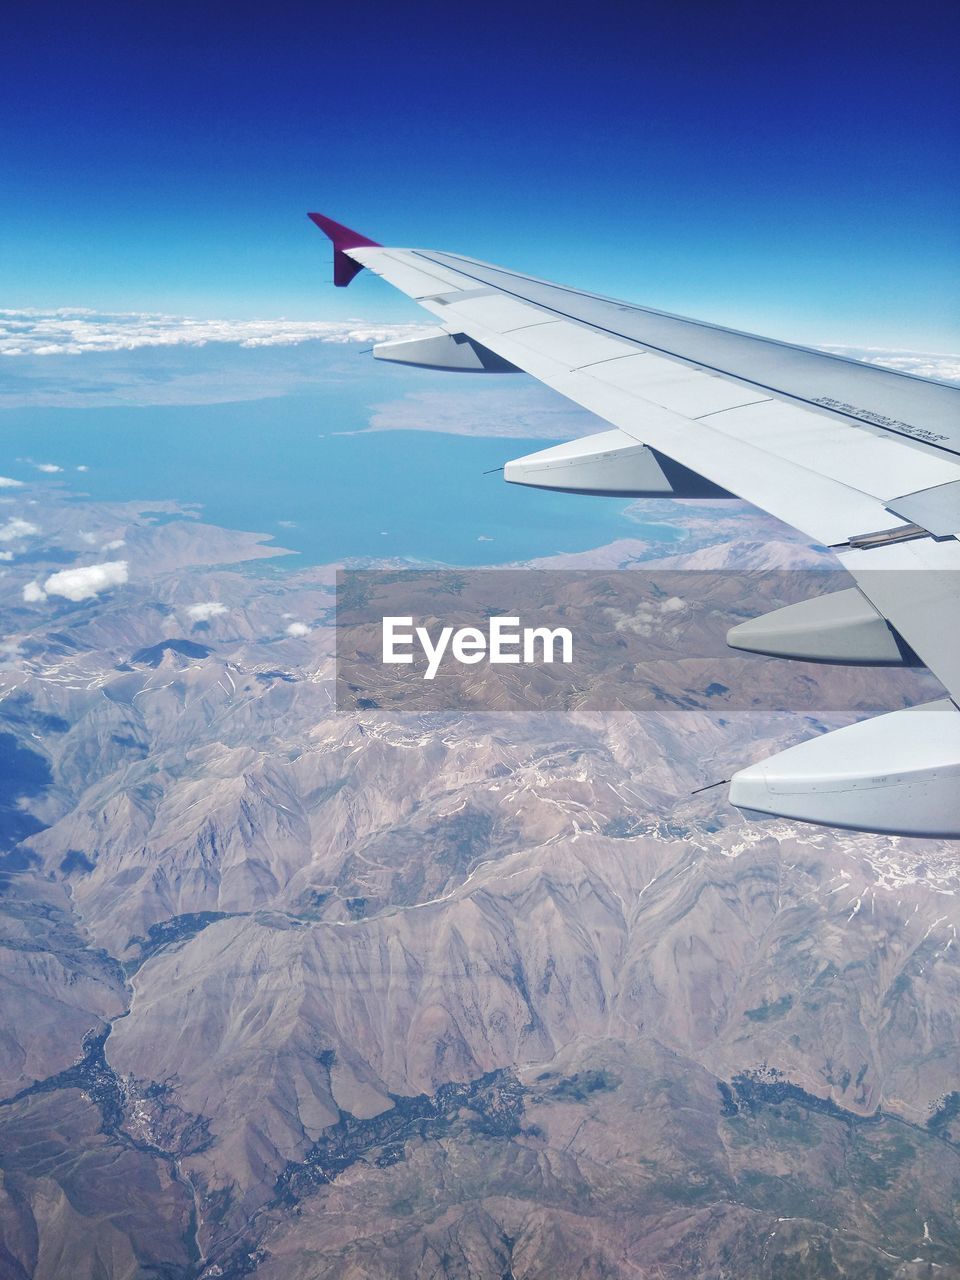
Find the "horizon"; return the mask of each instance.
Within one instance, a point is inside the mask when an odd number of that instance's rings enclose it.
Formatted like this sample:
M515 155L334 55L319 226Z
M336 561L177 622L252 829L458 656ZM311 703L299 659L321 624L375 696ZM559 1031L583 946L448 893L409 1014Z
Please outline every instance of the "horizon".
M161 312L224 320L265 314L327 321L412 322L417 309L362 274L347 293L330 286L329 247L306 217L315 206L382 243L440 248L658 308L798 343L947 351L959 348L960 182L943 158L954 150L960 103L951 50L957 12L936 2L909 28L879 28L857 10L771 13L759 6L604 9L558 21L547 7L530 6L526 25L504 6L485 10L483 21L427 3L412 17L376 6L366 14L380 38L368 45L362 25L339 29L307 6L284 3L265 16L251 6L131 11L112 4L83 15L66 6L12 17L3 97L10 126L0 144L8 195L0 211L4 308Z

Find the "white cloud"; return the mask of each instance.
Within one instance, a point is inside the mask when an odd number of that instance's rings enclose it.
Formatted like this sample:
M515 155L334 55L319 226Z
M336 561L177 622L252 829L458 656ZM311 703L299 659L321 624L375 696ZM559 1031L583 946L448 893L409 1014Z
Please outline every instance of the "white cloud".
M960 353L928 353L884 348L829 345L820 348L828 352L918 376L950 382L960 382Z
M62 472L63 468L57 464L47 463L35 463L34 465L37 470L44 473L50 473L50 474Z
M46 600L46 594L40 585L36 580L28 583L23 587L22 594L24 601L28 603L36 603Z
M193 621L207 621L212 618L227 613L228 609L223 603L217 601L199 602L186 608L186 614Z
M1 552L0 553L0 561L9 561L13 559L14 554L12 551L6 550Z
M101 548L102 551L107 552L114 551L123 548L126 544L124 539L114 539L103 544Z
M0 476L0 488L22 487L23 482L18 480L3 476Z
M78 472L87 472L89 469L88 465L82 464L76 466L75 470Z
M292 622L286 629L286 634L292 637L302 637L310 633L310 628L306 625L300 622Z
M415 336L428 331L428 325L407 324L377 325L357 319L322 321L277 319L213 320L146 312L110 313L84 308L0 309L0 356L72 355L92 351L118 351L161 346L201 346L214 342L235 343L247 348L290 345L311 341L343 344L376 342ZM960 382L960 354L915 352L895 349L823 345L822 349L924 376ZM552 436L547 423L539 423L538 435Z
M297 321L284 319L208 320L154 313L102 313L86 309L63 308L56 310L0 310L0 355L15 356L70 355L93 351L117 351L160 346L201 346L213 342L236 343L246 348L291 345L313 340L330 343L370 343L411 336L426 329L421 325L372 325L359 320L331 321Z
M60 571L49 576L44 584L44 589L47 594L62 596L74 602L92 598L112 587L124 584L128 581L128 561L113 561Z
M0 542L9 542L21 539L39 533L39 528L30 522L17 517L11 517L0 529Z

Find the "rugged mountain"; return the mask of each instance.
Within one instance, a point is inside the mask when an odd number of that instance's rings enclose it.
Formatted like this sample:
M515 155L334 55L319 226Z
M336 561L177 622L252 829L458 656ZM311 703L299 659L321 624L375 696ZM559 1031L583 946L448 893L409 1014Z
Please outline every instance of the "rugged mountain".
M0 679L5 754L2 889L4 1024L0 1042L0 1276L23 1277L463 1277L897 1277L960 1276L960 972L956 938L960 868L956 846L745 820L705 784L836 719L932 695L928 676L851 671L838 701L829 669L776 665L780 698L736 699L711 645L724 594L656 615L641 601L593 609L596 633L647 645L648 664L634 668L642 709L616 708L601 675L571 703L518 710L477 700L407 709L383 696L336 710L330 571L250 572L243 563L268 551L257 538L46 495L61 554L80 556L91 529L131 547L129 582L93 599L23 602L22 586L63 566L38 547L0 581L11 652ZM734 562L733 550L700 556L712 523L701 506L686 548L701 566Z

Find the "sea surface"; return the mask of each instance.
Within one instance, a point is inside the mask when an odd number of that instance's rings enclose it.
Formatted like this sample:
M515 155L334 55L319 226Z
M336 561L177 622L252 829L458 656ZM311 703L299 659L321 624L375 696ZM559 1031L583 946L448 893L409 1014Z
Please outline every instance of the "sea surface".
M412 430L366 431L368 411L353 392L333 387L318 395L288 396L223 404L134 407L4 409L0 414L0 475L57 486L104 501L177 501L202 504L201 519L224 527L265 533L300 555L277 563L291 567L355 558L403 557L412 561L464 565L500 564L600 546L625 536L669 540L676 534L668 525L642 524L625 514L629 501L558 494L507 485L494 470L510 459L549 445L550 441L476 437ZM37 471L35 463L54 464L64 469L52 475Z

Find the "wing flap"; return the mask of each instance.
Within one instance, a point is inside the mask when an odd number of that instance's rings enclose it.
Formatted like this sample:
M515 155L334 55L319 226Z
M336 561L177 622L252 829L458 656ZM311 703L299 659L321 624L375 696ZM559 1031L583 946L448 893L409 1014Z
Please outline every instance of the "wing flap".
M960 535L960 480L937 485L918 491L901 494L889 504L893 513L921 526L937 537L946 537Z
M888 503L901 494L958 478L955 462L900 445L895 439L872 436L858 428L790 403L770 399L756 404L731 408L711 416L710 427L724 435L736 438L792 463L828 476L849 487Z
M954 699L960 701L960 544L955 538L936 541L930 537L912 541L860 550L840 551L838 558L870 601L895 628L928 668L934 673Z

